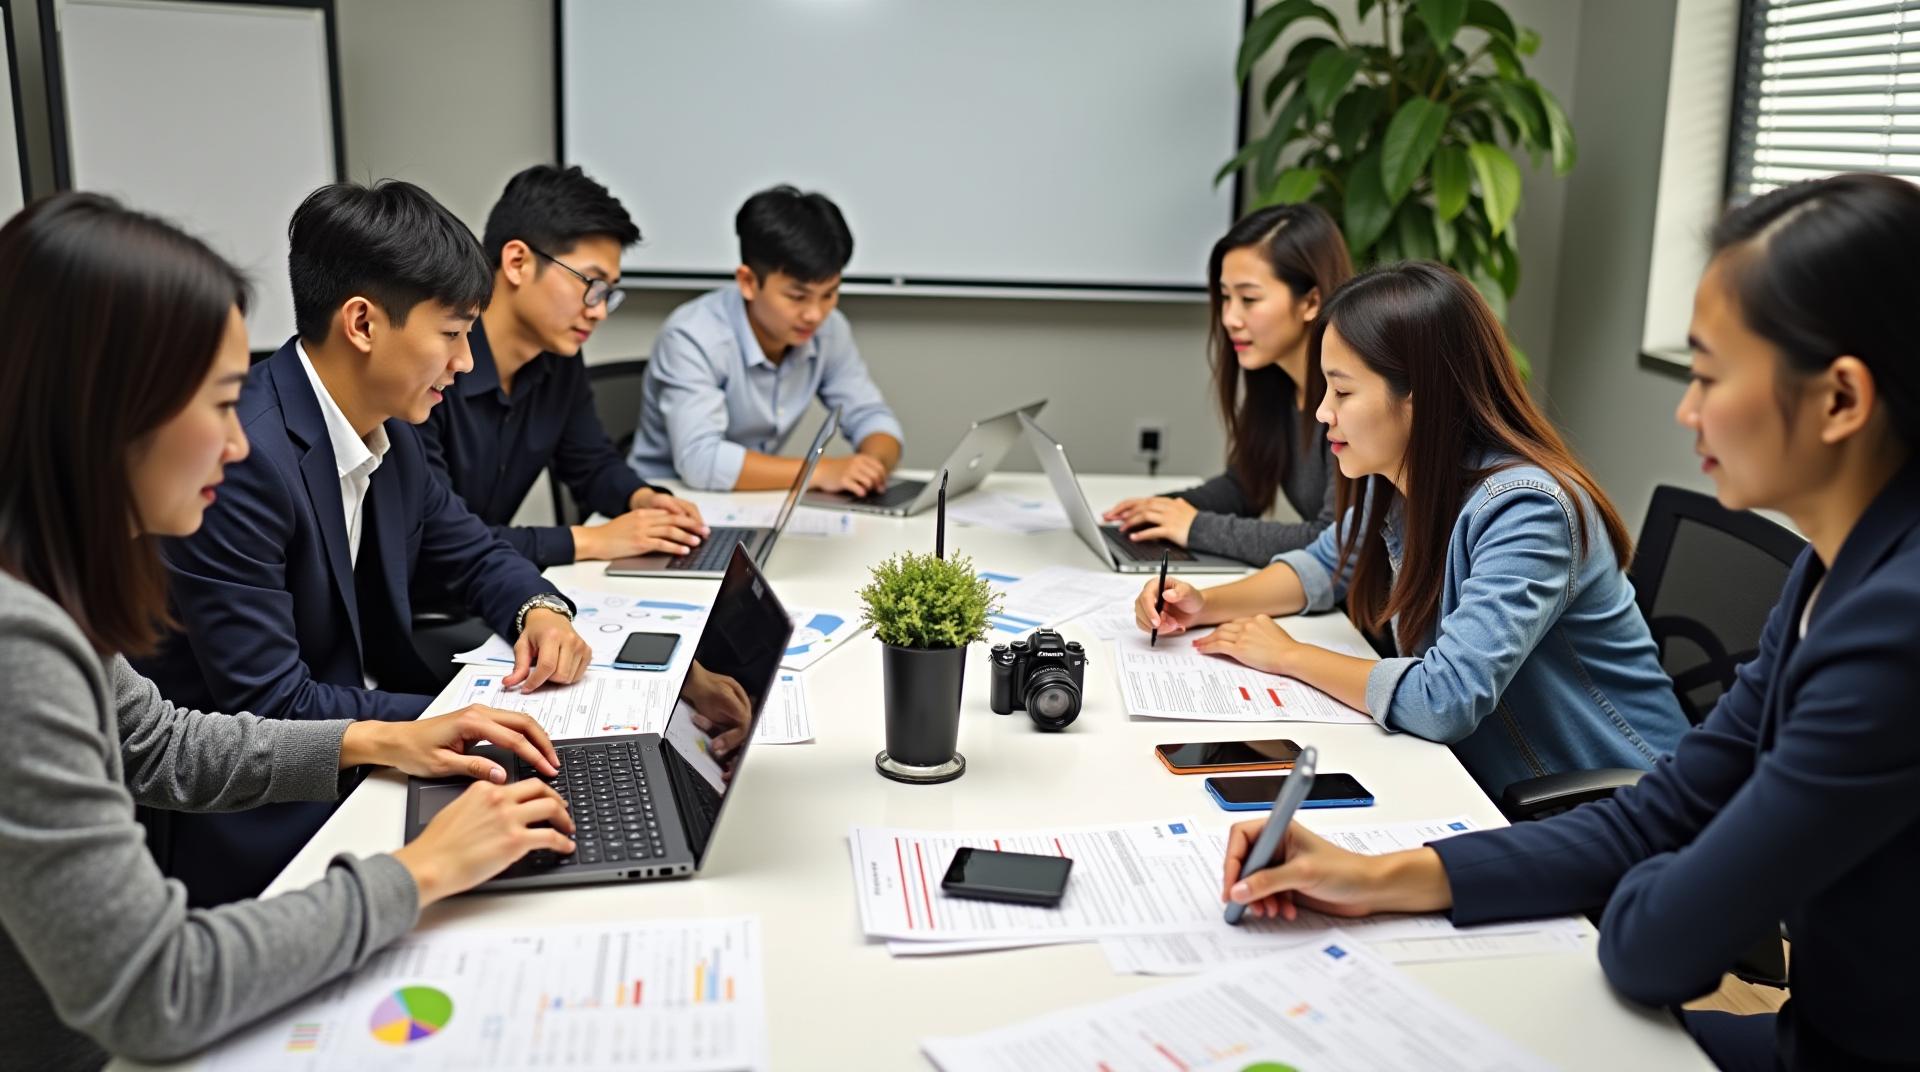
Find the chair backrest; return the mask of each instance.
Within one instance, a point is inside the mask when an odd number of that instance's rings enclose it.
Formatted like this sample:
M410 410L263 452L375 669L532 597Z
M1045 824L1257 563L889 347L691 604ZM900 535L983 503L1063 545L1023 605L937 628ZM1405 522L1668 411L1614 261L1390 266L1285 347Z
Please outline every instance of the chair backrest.
M1755 656L1764 623L1806 541L1787 529L1757 514L1727 510L1709 495L1661 485L1654 490L1629 576L1683 710L1697 725L1732 684L1737 666Z
M596 414L618 452L625 458L631 448L640 411L647 360L642 358L589 364L586 371L593 395ZM553 501L555 524L563 525L584 523L591 510L576 503L554 469L550 466L548 475Z

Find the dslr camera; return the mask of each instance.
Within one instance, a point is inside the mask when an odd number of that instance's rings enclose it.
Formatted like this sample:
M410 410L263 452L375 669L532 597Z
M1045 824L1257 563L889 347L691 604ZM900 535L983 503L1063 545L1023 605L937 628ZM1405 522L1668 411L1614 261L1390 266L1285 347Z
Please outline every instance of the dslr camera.
M995 713L1007 714L1024 709L1041 730L1058 732L1073 722L1080 712L1086 655L1080 642L1066 642L1056 630L1038 629L1025 639L993 646L990 651L990 706Z

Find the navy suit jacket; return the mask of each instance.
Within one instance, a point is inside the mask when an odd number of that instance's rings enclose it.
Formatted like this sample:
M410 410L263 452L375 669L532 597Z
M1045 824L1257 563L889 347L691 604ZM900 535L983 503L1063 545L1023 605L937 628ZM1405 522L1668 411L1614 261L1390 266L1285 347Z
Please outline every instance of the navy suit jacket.
M431 694L367 690L364 675L389 683L421 668L410 647L411 581L420 574L434 574L501 635L511 636L518 609L535 593L555 591L534 566L493 535L432 472L414 427L397 419L384 424L392 446L370 481L364 508L358 584L349 549L336 462L319 403L291 341L250 371L238 408L252 453L231 467L197 534L164 542L172 606L182 628L137 667L174 703L215 711L245 711L273 718L412 720L429 704ZM165 869L186 881L195 903L211 904L257 893L326 819L329 804L281 804L231 816L169 816L167 835L156 839Z
M1579 910L1605 904L1598 955L1610 981L1624 996L1649 1004L1675 1004L1711 990L1753 940L1784 920L1792 940L1790 1000L1777 1019L1779 1060L1786 1068L1906 1067L1920 1056L1920 1022L1909 1007L1920 959L1920 928L1912 925L1916 890L1920 890L1920 525L1920 461L1913 462L1870 505L1827 570L1810 549L1799 559L1763 632L1759 651L1710 715L1635 787L1554 818L1434 843L1452 885L1455 922L1474 923ZM1824 575L1806 635L1798 637L1801 613Z

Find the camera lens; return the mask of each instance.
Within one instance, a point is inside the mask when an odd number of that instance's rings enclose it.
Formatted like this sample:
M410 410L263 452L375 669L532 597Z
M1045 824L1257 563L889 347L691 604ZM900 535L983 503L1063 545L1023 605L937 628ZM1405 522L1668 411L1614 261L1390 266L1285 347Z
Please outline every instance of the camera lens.
M1056 665L1050 665L1034 670L1028 677L1024 694L1026 710L1039 728L1046 730L1058 730L1064 728L1076 719L1080 709L1080 692L1066 668Z

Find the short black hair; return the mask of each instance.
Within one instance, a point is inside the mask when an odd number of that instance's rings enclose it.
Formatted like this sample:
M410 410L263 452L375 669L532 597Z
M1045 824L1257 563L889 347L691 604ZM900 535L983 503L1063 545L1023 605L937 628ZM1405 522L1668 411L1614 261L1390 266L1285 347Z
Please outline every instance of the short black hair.
M383 180L370 186L348 182L316 188L295 210L289 228L289 269L297 329L302 340L324 341L334 312L351 296L361 293L375 302L400 326L415 306L426 300L438 301L462 312L483 310L491 296L492 274L471 231L420 186L397 180Z
M511 178L488 216L482 241L483 252L491 267L497 267L505 244L517 238L537 250L561 256L585 237L604 236L616 240L623 249L641 241L641 232L619 200L577 166L562 168L544 164L526 168Z
M774 272L783 272L805 283L823 282L841 274L853 253L853 238L841 212L831 200L819 192L804 193L789 185L779 185L752 195L737 213L734 227L740 242L742 262L763 280Z

